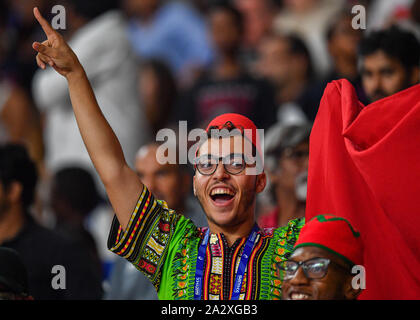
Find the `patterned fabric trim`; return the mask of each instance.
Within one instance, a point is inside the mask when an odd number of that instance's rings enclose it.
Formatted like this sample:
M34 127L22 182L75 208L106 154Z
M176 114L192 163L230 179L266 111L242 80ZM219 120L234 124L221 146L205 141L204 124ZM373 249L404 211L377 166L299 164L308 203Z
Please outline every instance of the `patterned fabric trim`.
M282 276L278 267L281 264L288 260L294 249L294 246L299 236L301 228L304 226L305 221L304 217L299 219L291 220L286 227L276 229L274 233L274 241L275 247L273 247L273 252L270 256L272 261L266 265L270 267L270 282L268 287L262 287L263 294L268 294L268 298L271 300L277 300L281 299L281 292ZM268 293L265 289L269 288Z
M240 259L241 255L239 255L239 252L243 250L243 247L247 239L248 238L242 238L242 239L232 256L232 260L233 262L231 267L230 288L234 287L235 276L238 269L240 263ZM245 271L243 285L244 285L247 278L246 273L248 273L248 265ZM229 296L229 299L231 299L233 293L232 289ZM243 288L241 288L241 293L243 293Z
M246 295L244 300L255 300L258 295L261 280L260 280L258 267L260 263L261 258L263 254L266 250L266 248L269 243L268 239L264 239L259 235L260 237L250 258L249 267ZM254 281L251 280L254 279Z
M113 252L125 258L146 275L151 281L157 290L159 289L162 269L168 249L171 237L174 233L175 228L178 217L173 210L168 209L166 203L160 200L156 200L146 187L144 187L125 231L123 231L116 217L114 217L108 242L108 248Z
M187 229L179 246L172 264L172 271L171 275L174 280L172 289L173 300L179 300L184 299L189 300L193 300L194 294L194 280L196 263L198 248L204 236L203 230L199 230L193 225Z

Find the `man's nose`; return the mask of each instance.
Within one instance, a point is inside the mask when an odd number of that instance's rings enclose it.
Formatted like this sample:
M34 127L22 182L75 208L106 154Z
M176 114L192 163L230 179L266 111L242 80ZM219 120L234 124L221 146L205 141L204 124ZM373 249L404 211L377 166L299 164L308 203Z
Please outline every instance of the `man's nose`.
M225 170L222 160L220 160L216 169L216 170L213 175L213 178L220 180L224 180L229 178L230 177L229 173Z
M289 282L292 285L307 285L310 281L306 276L301 266L296 272L293 278L290 279Z
M382 92L382 83L381 76L379 75L374 75L371 80L372 86L372 91L375 92L381 90Z

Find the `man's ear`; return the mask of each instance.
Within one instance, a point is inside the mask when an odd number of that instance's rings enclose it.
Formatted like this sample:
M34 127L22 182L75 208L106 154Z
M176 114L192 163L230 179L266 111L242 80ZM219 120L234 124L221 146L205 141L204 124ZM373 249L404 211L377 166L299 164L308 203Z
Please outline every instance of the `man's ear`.
M411 74L411 78L410 80L412 85L414 85L420 82L420 67L417 67L413 68L413 70Z
M11 202L12 203L18 203L22 200L21 197L23 189L22 184L16 181L13 181L9 186L7 192L7 197Z
M256 193L261 193L264 189L267 183L267 179L266 174L265 172L260 173L262 174L257 175L256 180Z
M346 281L344 288L344 296L346 299L347 300L356 300L360 293L361 293L362 289L360 288L357 289L353 288L352 282L353 276L349 276Z
M193 192L194 196L196 196L196 192L195 181L195 174L193 177Z

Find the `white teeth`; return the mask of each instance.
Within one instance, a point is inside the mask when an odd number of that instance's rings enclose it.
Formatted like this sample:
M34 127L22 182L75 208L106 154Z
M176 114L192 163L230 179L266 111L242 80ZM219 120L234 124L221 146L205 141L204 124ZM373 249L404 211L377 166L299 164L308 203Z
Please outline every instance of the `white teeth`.
M306 294L302 293L292 293L290 298L293 300L306 300L310 297Z
M211 195L226 194L233 196L234 196L234 193L230 190L227 188L216 188L212 190L210 195Z

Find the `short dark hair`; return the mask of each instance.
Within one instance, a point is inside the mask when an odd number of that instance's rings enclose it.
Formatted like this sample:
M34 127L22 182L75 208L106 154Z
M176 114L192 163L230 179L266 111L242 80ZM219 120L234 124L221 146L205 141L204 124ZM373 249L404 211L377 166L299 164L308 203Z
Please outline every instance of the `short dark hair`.
M32 161L26 149L23 145L7 143L9 144L0 145L0 181L5 190L7 190L13 182L19 182L22 186L21 200L24 208L28 208L33 202L38 176L35 163Z
M379 50L383 51L387 55L398 60L402 65L408 71L415 67L418 67L420 62L420 44L416 37L410 32L399 28L393 25L390 29L375 31L363 38L359 46L359 54L361 57L365 57L374 53Z
M63 200L66 201L69 206L84 216L90 213L102 200L102 198L97 189L93 176L86 170L80 167L67 167L61 169L54 174L54 185L56 194Z
M174 113L173 109L176 103L178 95L178 89L176 79L173 73L167 63L159 59L154 58L141 62L140 71L150 70L156 76L159 87L160 85L159 91L165 94L161 94L157 97L158 101L158 107L161 108L160 111L163 115L162 119L165 123L159 123L160 128L152 128L157 131L165 125L170 121L173 113Z
M309 50L307 46L303 40L297 35L293 34L287 34L289 35L285 35L285 39L287 40L290 45L289 49L291 54L304 56L308 63L307 76L310 80L314 75L314 70L311 55Z
M233 18L235 20L235 24L241 33L245 32L244 31L244 18L242 13L228 1L224 0L226 1L216 1L212 4L211 5L209 11L209 15L217 11L225 11L229 13Z
M325 33L325 37L328 42L330 42L335 34L337 28L339 24L342 20L348 19L352 20L353 16L350 12L351 10L347 8L346 9L342 11L334 18L331 21L328 25ZM360 33L361 32L363 30L359 29Z

